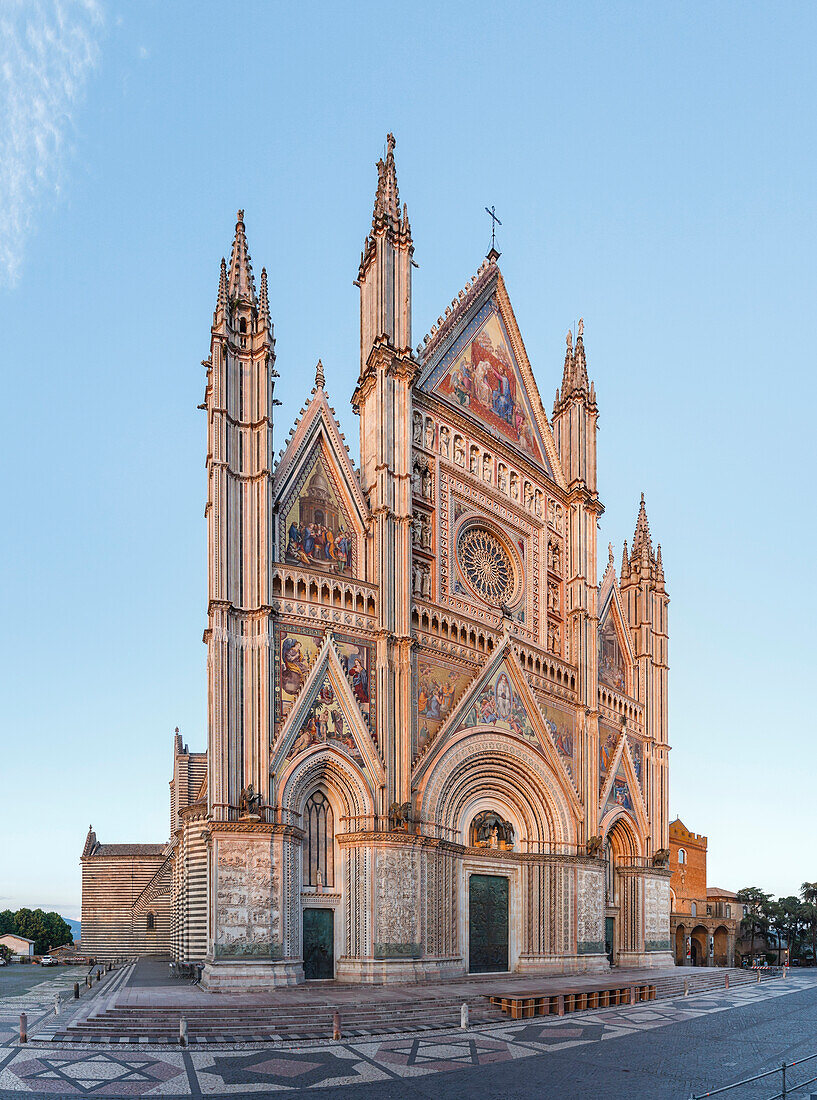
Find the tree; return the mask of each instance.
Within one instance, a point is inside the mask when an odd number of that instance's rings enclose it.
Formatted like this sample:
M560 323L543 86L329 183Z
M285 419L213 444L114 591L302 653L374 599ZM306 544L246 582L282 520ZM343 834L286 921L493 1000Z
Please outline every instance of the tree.
M3 959L6 963L10 962L13 955L11 948L4 944L0 944L0 959Z
M14 928L10 931L34 941L36 954L41 955L47 952L50 948L73 942L73 936L69 926L57 912L46 913L41 909L32 910L23 907L14 914Z
M758 932L764 932L768 927L768 907L771 901L771 894L766 893L756 887L747 887L737 892L737 901L746 907L746 913L741 922L741 931L749 934L751 943L750 954L753 958L755 941Z
M800 895L806 906L810 907L810 911L806 916L811 935L812 957L813 964L817 964L817 882L804 882L801 887Z

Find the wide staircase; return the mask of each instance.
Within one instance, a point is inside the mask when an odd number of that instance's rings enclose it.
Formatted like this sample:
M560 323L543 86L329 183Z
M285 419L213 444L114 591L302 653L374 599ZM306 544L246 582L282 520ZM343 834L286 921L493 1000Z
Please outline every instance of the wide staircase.
M314 990L305 995L302 986L296 1000L282 993L281 1004L242 1004L126 1005L108 1002L101 1010L49 1030L48 1041L55 1042L179 1045L180 1019L186 1020L189 1044L222 1044L278 1040L287 1042L312 1039L332 1039L334 1012L339 1013L342 1038L354 1038L410 1032L436 1031L460 1027L462 1003L468 1004L470 1027L508 1022L508 1016L490 1002L491 986L483 980L478 989L470 988L465 980L448 984L445 995L423 994L416 987L406 995L365 1000L360 987L334 984L333 992L355 991L361 999L334 998ZM651 976L647 970L640 979L654 985L656 1000L684 996L685 986L690 994L722 992L727 984L730 989L758 982L757 972L733 969L679 968L674 973ZM614 984L615 970L593 983L584 978L582 989L609 988ZM536 990L536 979L519 986L520 995L527 989ZM763 981L778 975L764 971ZM569 978L565 978L564 988L572 988Z

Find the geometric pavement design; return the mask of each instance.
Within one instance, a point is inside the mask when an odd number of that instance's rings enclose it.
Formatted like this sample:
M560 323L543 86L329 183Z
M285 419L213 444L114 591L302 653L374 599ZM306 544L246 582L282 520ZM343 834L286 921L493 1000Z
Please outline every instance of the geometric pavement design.
M421 1067L427 1071L438 1072L511 1060L513 1056L507 1042L483 1038L470 1038L463 1040L440 1040L416 1039L383 1043L378 1049L375 1060L385 1064L409 1067Z
M60 1056L50 1054L26 1060L16 1061L9 1069L33 1091L45 1094L57 1093L62 1094L92 1095L103 1091L110 1095L113 1086L121 1086L114 1091L131 1096L140 1096L154 1088L159 1083L167 1081L184 1073L183 1069L161 1059L147 1056L121 1057L103 1052Z
M289 1087L306 1087L318 1084L326 1080L361 1075L350 1059L337 1057L334 1053L317 1051L304 1054L289 1053L278 1050L266 1050L247 1055L214 1055L214 1066L198 1071L219 1076L225 1084L256 1084L261 1083Z

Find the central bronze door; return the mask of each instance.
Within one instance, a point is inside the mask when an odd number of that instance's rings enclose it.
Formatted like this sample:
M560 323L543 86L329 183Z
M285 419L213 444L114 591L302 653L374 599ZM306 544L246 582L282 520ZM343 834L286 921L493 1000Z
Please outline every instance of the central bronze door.
M507 877L475 874L469 878L469 972L475 973L508 971L509 949L509 881Z
M304 975L306 980L327 979L334 979L334 913L333 909L315 908L304 908L303 913L303 953Z

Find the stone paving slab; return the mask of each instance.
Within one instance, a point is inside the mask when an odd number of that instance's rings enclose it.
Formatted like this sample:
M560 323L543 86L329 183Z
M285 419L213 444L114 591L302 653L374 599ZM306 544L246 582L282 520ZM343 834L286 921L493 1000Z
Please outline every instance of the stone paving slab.
M568 1051L579 1054L607 1041L633 1039L652 1031L660 1042L678 1026L738 1009L749 1009L805 991L817 994L817 974L805 973L761 985L729 990L715 996L685 997L618 1008L612 1011L574 1013L565 1018L537 1018L474 1029L328 1042L288 1043L237 1046L229 1050L183 1051L174 1048L139 1050L19 1047L9 1043L0 1048L0 1098L24 1095L125 1097L130 1096L258 1096L316 1088L335 1091L382 1086L382 1096L410 1095L427 1076L438 1075L441 1083L467 1069L476 1087L482 1072L520 1064L523 1060ZM392 1084L405 1081L406 1092L392 1091ZM539 1091L539 1095L564 1095ZM677 1100L687 1100L680 1091Z

